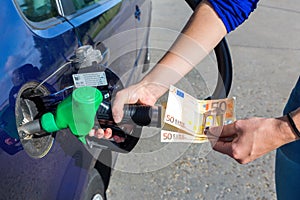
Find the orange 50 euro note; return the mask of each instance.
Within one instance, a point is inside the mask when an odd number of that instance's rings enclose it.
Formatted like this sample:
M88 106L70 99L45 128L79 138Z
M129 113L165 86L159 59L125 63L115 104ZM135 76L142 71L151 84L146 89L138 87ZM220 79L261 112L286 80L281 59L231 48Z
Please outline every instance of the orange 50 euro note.
M170 87L167 104L162 116L164 116L163 125L161 132L161 142L183 142L198 143L207 142L208 140L204 132L204 128L212 126L220 126L231 123L236 120L235 111L235 98L229 98L213 100L199 100L195 98L181 90L171 85Z

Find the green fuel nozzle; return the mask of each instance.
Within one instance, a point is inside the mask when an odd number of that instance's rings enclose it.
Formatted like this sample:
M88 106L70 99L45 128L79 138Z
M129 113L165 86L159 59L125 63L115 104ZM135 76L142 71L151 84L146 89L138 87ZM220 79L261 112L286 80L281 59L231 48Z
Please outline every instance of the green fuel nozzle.
M92 87L87 86L75 89L72 94L60 103L57 108L55 115L49 112L44 114L41 118L41 123L42 129L48 132L54 132L62 129L69 128L74 135L83 143L86 144L85 136L88 135L89 131L93 128L95 120L96 113L103 99L102 93L97 89Z
M103 101L102 93L97 89L93 87L85 86L87 87L81 87L74 90L71 95L58 104L56 111L55 113L50 112L43 114L41 118L29 122L24 124L18 128L19 134L22 139L30 139L33 135L40 136L44 135L45 132L50 133L69 128L71 133L77 137L82 143L87 144L88 141L86 137L95 124L95 120L96 118L103 128L110 128L114 130L114 134L121 134L121 136L128 134L132 136L132 132L126 132L122 129L122 125L133 124L140 126L147 126L161 128L161 106L131 105L124 105L124 115L122 120L118 125L114 121L112 115L111 103L109 102Z

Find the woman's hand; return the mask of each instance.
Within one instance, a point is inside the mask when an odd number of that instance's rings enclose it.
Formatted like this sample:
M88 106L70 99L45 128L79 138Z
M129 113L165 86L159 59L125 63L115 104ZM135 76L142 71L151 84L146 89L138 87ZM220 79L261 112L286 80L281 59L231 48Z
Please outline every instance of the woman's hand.
M115 122L117 123L121 122L124 113L123 110L125 104L136 104L136 103L153 106L161 95L167 91L167 88L158 84L153 83L149 83L141 82L140 83L130 86L118 92L117 93L113 102L112 109L113 117Z
M95 137L99 139L106 138L104 139L109 139L113 138L115 142L119 143L124 142L125 138L121 137L117 135L112 135L112 130L110 128L104 129L106 130L99 128L101 129L93 129L89 132L89 136L91 137Z
M158 84L140 82L140 83L131 86L122 90L117 93L113 102L112 109L113 117L115 122L117 123L121 122L121 121L123 117L123 109L125 104L133 104L138 103L153 106L157 100L166 90L166 88L158 85ZM113 138L117 143L124 142L125 138L121 137L117 135L113 135L112 131L109 127L104 130L100 128L98 129L93 129L89 132L89 136L93 137L109 139Z

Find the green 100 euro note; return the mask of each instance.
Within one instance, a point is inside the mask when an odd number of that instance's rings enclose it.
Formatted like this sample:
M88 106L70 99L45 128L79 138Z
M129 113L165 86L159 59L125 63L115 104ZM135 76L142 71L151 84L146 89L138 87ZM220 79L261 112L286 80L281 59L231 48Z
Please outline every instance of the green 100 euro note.
M168 98L165 109L163 114L164 118L163 122L163 127L161 131L161 142L185 142L200 143L208 141L208 140L204 133L204 128L212 126L220 126L231 123L236 120L235 113L235 98L231 98L212 100L199 100L195 98L181 90L171 85L170 88Z

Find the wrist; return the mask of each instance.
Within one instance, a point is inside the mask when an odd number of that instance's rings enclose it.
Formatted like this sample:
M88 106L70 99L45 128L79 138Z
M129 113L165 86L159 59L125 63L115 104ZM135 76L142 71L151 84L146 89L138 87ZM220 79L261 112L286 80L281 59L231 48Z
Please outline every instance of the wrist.
M283 116L283 117L278 118L278 121L279 133L284 143L285 144L299 139L298 135L294 132L293 127L291 125L287 116Z
M300 123L300 118L299 114L297 114L297 112L299 113L300 112L296 110L296 111L292 112L291 112L286 115L291 129L293 132L297 137L298 140L300 137L300 131L299 126L300 128L299 121Z

